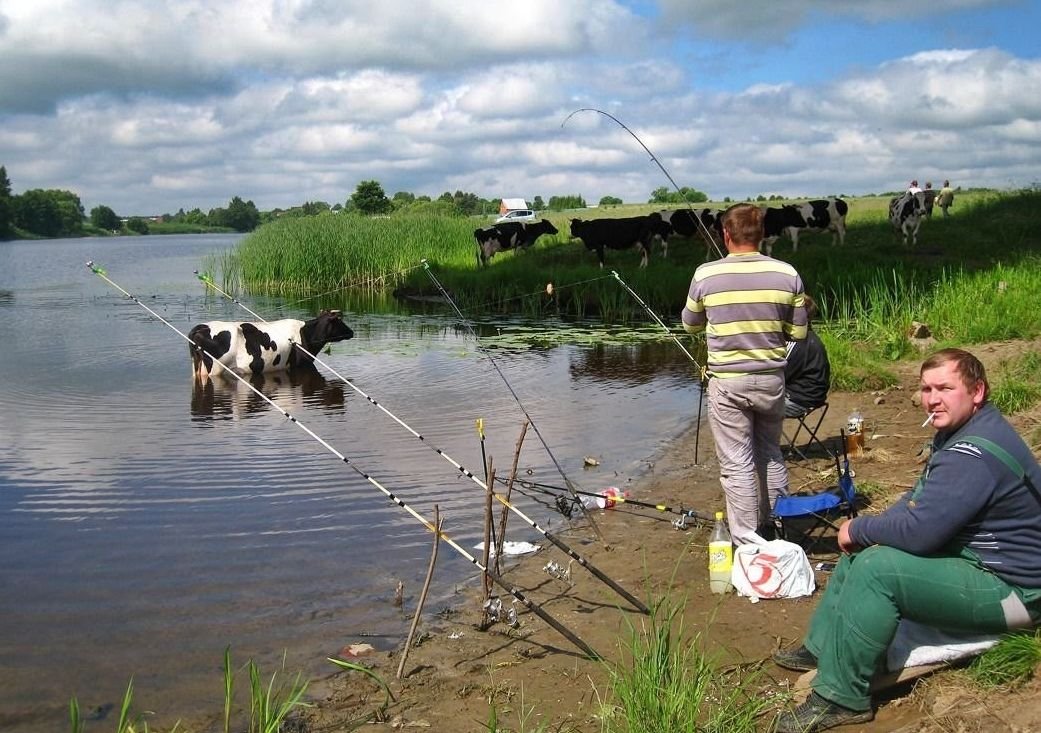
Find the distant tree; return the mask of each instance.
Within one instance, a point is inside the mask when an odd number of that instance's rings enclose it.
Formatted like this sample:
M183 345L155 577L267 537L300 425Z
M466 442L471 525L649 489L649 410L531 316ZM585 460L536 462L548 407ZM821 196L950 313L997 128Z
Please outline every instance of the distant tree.
M375 180L367 180L359 183L354 194L352 194L349 200L352 209L364 214L369 215L388 213L393 207L380 183Z
M320 201L314 202L306 201L301 207L301 213L307 216L314 216L331 209L328 203Z
M61 233L61 217L56 201L42 189L32 189L12 198L14 224L18 227L39 236L56 237Z
M409 192L401 191L397 191L393 196L391 200L397 209L415 202L416 198L415 195Z
M623 204L623 200L620 198L612 196L604 196L600 199L599 204L601 207L606 206L617 206Z
M759 194L755 199L756 202L763 202L767 200L766 198L763 194Z
M552 211L559 211L567 209L582 208L586 208L586 201L579 195L564 195L562 196L551 196L548 205L548 209Z
M725 196L723 199L723 203L731 203L732 200L730 196Z
M147 221L140 217L132 217L127 221L126 226L127 229L136 233L144 235L149 233L149 227Z
M241 232L251 231L257 227L260 221L260 214L252 200L244 201L236 195L230 202L225 212L223 225Z
M532 206L534 210L544 210L546 207L544 202L541 196L537 195L532 199Z
M689 187L682 187L677 191L671 191L665 186L655 188L648 203L663 204L692 203L700 203L708 201L708 197L705 193Z
M661 186L653 190L649 203L658 203L660 204L669 203L671 191L665 186Z
M472 215L480 212L481 208L481 200L476 194L457 190L452 197L452 201L458 213L464 215Z
M90 213L90 219L92 224L97 228L111 231L115 231L121 229L122 225L121 221L117 214L109 207L104 205L100 205L93 208Z
M48 237L67 236L75 236L82 233L84 214L82 205L78 196L70 191L50 189L48 190L34 189L12 198L14 224L37 235Z
M13 221L14 217L13 204L11 194L11 184L4 166L0 166L0 238L4 238L13 232Z

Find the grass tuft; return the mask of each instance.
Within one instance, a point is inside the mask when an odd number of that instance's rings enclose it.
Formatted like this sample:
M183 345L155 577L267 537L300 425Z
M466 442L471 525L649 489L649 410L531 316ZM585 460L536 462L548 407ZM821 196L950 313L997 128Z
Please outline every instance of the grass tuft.
M971 680L984 688L1014 688L1032 679L1041 663L1041 629L1033 632L1012 633L1005 636L995 645L976 658L968 668L967 672Z

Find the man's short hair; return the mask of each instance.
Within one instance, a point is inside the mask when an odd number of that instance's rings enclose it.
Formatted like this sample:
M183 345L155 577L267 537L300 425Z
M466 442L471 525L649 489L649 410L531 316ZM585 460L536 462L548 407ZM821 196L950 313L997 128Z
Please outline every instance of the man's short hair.
M758 246L763 238L763 212L759 207L748 203L740 203L731 206L725 210L722 219L722 227L727 231L734 242L740 244L750 244Z
M954 363L957 372L962 380L964 385L971 390L977 385L982 383L984 387L984 402L989 395L989 385L984 367L977 357L965 350L954 348L949 348L935 352L924 361L920 369L920 377L925 371L940 367L948 363Z

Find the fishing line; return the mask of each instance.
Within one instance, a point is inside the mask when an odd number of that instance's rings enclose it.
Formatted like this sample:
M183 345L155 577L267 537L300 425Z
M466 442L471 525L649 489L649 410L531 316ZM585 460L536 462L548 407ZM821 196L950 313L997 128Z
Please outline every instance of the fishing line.
M375 479L355 465L350 458L344 455L236 372L220 363L218 359L197 345L185 334L108 277L106 271L89 260L86 265L91 271L183 338L191 347L209 356L216 364L220 364L223 373L231 375L319 443L342 462L388 497L391 501L414 517L438 538L446 543L505 590L518 601L570 641L588 656L595 659L601 658L593 649L534 602L526 598L523 593L489 568L485 567L469 552L450 537L441 531L431 522Z
M552 296L557 291L578 286L584 284L595 282L599 280L607 279L608 275L602 275L597 277L565 284L559 285L552 283L548 283L546 288L528 293L494 301L488 301L484 303L469 307L462 312L467 313L473 313L489 306L495 306L505 304L515 300L532 297L540 295L548 295Z
M367 284L383 283L386 279L404 275L423 266L421 265L417 265L401 269L376 277L372 277L346 284L337 288L303 298L303 299L292 301L283 305L284 308L289 308L318 298L362 285Z
M625 283L617 272L612 270L611 273L616 279L637 301L653 319L657 322L694 364L698 368L699 376L699 390L700 388L696 426L694 462L696 466L698 462L700 435L700 428L704 390L707 380L707 371L705 367L701 366L689 351L683 345L675 335L646 303L642 298Z
M560 539L542 527L499 493L492 491L493 497L541 535L638 609L641 613L649 613L647 606ZM313 359L343 381L358 394L452 465L463 475L469 479L487 493L489 489L488 484L463 466L440 448L426 441L425 437L395 415L316 355L310 353L299 344L294 344L296 348ZM204 283L226 297L231 298L210 279L199 277Z
M562 129L572 117L580 112L591 111L602 115L612 120L633 137L647 153L667 178L686 205L691 214L692 219L694 219L718 254L723 258L725 255L709 229L705 226L700 217L696 216L690 202L683 195L681 190L665 167L643 141L627 126L612 114L596 108L580 108L569 114L561 124Z
M578 496L571 480L569 479L522 402L491 353L481 345L479 336L442 284L432 272L426 259L423 262L427 274L473 336L477 347L486 357L499 375L529 423L562 478L574 497ZM590 512L583 505L582 509L585 517L594 530L600 541L606 545L606 541Z

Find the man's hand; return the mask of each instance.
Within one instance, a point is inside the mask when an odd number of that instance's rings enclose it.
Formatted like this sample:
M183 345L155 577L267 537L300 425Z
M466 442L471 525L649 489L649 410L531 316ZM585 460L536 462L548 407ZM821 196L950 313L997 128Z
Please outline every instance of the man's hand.
M851 538L849 532L849 526L853 520L846 519L839 527L837 540L839 548L843 553L851 554L861 549Z

